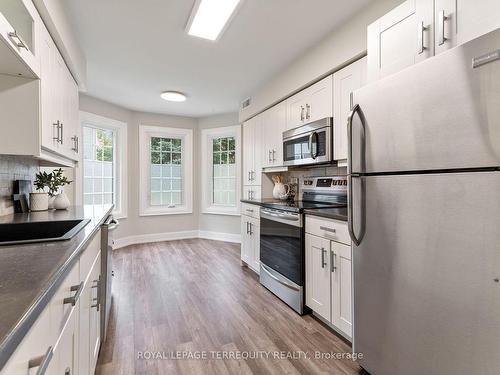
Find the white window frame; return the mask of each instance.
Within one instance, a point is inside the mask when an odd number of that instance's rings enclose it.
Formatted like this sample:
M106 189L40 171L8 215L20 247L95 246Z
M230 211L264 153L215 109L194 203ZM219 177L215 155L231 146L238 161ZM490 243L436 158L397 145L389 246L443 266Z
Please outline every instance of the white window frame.
M114 216L122 219L127 218L128 198L128 193L127 188L128 184L127 173L127 132L128 128L126 123L80 110L80 124L82 131L84 126L106 129L114 131L116 137L115 141L114 154L115 171L114 188L116 196L116 204L113 211ZM82 183L77 185L77 196L80 202L83 200L83 162L84 156L82 151L79 164L82 166L78 170L78 176Z
M241 126L238 125L206 129L202 129L201 161L202 193L202 213L209 214L227 215L236 216L240 216L241 182ZM236 179L236 202L234 207L214 205L212 197L213 195L213 161L212 140L216 138L221 138L224 137L235 137L235 143Z
M193 214L193 129L175 128L157 126L139 125L139 152L140 174L140 216L187 214ZM173 207L161 206L152 206L150 203L151 181L151 137L170 138L182 138L181 158L182 162L182 205Z

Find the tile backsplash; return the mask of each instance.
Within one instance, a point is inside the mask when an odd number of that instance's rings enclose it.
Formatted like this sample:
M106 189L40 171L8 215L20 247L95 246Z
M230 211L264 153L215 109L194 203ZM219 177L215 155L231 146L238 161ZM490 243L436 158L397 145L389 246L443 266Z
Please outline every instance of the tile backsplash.
M36 174L39 170L38 160L28 157L11 156L5 155L0 155L0 216L10 214L14 212L12 199L14 180L24 179L33 181Z

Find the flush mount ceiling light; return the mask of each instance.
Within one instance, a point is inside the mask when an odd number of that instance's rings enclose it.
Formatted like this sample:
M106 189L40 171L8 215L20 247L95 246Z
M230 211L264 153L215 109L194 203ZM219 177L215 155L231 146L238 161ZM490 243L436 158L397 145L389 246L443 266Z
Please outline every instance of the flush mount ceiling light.
M173 91L166 91L160 94L162 99L173 102L182 102L186 100L187 98L185 94L179 92Z
M218 39L229 23L232 17L236 13L235 11L242 0L196 0L195 4L191 13L186 29L189 35L198 37L214 41Z

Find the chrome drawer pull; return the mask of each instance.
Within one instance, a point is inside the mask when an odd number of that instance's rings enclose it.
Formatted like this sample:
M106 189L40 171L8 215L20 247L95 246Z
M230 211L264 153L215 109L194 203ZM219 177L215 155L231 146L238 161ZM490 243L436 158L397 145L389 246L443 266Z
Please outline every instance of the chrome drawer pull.
M324 226L320 226L320 229L328 232L335 233L336 233L336 229L325 227Z
M73 306L75 306L83 290L84 283L82 281L79 285L71 286L70 290L72 291L76 291L75 295L71 297L68 297L64 298L63 303L64 304L70 304Z
M325 259L326 250L323 248L321 248L321 267L324 268L325 268L326 264Z

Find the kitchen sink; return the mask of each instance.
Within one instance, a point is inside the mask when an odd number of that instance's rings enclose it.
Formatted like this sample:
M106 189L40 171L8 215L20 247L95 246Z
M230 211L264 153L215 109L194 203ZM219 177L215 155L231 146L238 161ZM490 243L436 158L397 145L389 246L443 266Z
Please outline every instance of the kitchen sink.
M0 245L8 245L30 243L56 241L68 240L75 236L78 232L88 224L90 220L86 219L82 219L78 220L51 221L37 222L15 223L4 224L0 224Z

